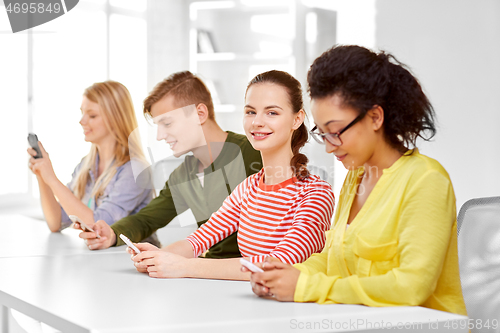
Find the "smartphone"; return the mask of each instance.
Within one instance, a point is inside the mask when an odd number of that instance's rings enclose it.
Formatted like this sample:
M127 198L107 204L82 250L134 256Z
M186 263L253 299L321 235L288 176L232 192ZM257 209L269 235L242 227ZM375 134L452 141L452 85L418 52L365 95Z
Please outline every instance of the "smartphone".
M38 154L34 156L35 159L40 158L42 158L42 154L38 144L38 140L37 135L33 133L29 133L28 137L28 141L30 145L37 153Z
M92 228L85 224L78 216L74 215L69 215L70 220L74 223L79 223L83 231L88 232L95 232ZM101 239L100 234L99 236L96 232L96 237Z
M133 249L136 253L137 254L139 254L141 252L125 235L121 234L119 236L128 246L129 247Z
M256 273L259 272L264 272L263 270L249 261L243 258L240 258L240 262L243 266L247 268L251 271Z

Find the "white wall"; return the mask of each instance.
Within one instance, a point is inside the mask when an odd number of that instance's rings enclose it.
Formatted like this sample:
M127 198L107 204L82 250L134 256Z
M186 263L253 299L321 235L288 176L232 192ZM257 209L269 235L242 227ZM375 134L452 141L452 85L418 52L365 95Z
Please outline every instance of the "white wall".
M499 195L500 175L494 172L500 161L500 131L496 131L500 124L500 114L496 96L500 96L500 0L358 0L354 1L334 0L303 0L304 5L337 10L337 42L345 44L357 44L385 49L393 53L402 61L408 64L419 79L435 108L438 118L438 133L433 142L420 144L422 152L440 161L449 172L455 187L458 209L467 200L474 197ZM161 80L173 72L186 69L188 65L187 48L188 24L187 4L177 0L151 1L148 11L149 50L148 75L148 91ZM335 165L335 188L340 189L345 172L341 166ZM308 152L314 161L316 152Z
M155 85L171 74L180 71L187 70L189 63L189 52L188 48L189 30L189 5L187 1L171 0L149 0L147 11L148 47L148 92L152 91Z
M457 211L469 198L500 195L500 144L500 0L376 0L376 47L390 51L401 61L409 65L422 84L435 109L438 119L438 132L433 142L420 144L421 152L438 160L448 171L453 182L457 199Z
M375 20L376 6L376 0L302 0L303 4L310 7L315 7L332 10L336 12L336 37L335 39L337 44L354 44L370 48L375 47L375 38L376 24ZM324 151L325 146L320 146L320 149L310 149L306 146L304 150L312 163L325 168L333 179L333 185L335 196L338 199L340 195L340 191L344 182L347 172L342 163L337 161L332 154L327 155ZM312 146L316 147L314 140L310 139ZM307 99L306 108L309 109L308 98ZM315 161L325 161L325 163L318 163ZM312 123L312 116L309 121Z

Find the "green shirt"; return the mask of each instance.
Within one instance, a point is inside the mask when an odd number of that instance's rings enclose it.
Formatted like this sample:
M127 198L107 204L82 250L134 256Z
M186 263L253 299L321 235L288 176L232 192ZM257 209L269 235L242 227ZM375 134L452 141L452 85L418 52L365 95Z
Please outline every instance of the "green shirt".
M263 167L260 153L253 149L246 136L227 131L227 138L219 155L213 163L204 170L204 186L202 186L196 174L198 170L198 159L190 155L186 156L184 162L173 171L160 194L145 207L136 214L123 218L111 226L116 235L123 233L134 242L138 242L153 234L156 230L165 226L169 223L179 214L191 208L199 227L209 219L211 215L221 207L223 202L236 186L249 176L259 171ZM237 244L237 232L209 248L205 256L211 258L228 258L241 256ZM117 236L117 245L122 245L125 243Z

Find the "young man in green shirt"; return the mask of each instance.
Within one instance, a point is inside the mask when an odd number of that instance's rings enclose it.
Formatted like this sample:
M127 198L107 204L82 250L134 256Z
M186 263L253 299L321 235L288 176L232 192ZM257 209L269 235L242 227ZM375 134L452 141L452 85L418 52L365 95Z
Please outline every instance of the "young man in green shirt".
M188 152L194 154L186 156L184 162L170 174L169 178L160 194L138 213L124 218L110 226L100 219L93 227L102 238L96 238L96 234L91 232L81 232L80 237L85 239L89 249L96 250L124 244L118 236L122 233L134 242L138 242L153 234L156 230L165 226L177 216L188 209L191 209L199 226L208 220L211 214L221 207L224 200L239 183L252 174L258 172L262 167L261 154L253 149L246 136L223 131L215 121L213 104L210 93L201 80L190 72L186 71L173 74L158 84L144 102L144 114L152 117L154 123L158 125L158 133L157 140L163 140L170 145L175 157L179 157ZM235 233L209 249L205 256L212 258L227 258L240 256Z

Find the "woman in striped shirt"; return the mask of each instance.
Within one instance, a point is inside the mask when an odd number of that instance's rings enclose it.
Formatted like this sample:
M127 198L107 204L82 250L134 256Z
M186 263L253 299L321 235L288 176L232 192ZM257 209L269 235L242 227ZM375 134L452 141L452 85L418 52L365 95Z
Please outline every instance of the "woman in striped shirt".
M334 207L334 196L330 184L309 173L306 167L307 157L299 152L307 141L308 135L304 121L305 113L303 109L301 85L297 80L287 73L279 71L270 71L256 76L248 85L245 98L244 130L253 147L261 152L264 167L261 171L249 177L236 187L217 212L202 226L185 240L178 241L160 250L152 245L141 243L136 245L142 252L131 257L138 271L148 272L151 277L184 277L249 280L249 273L240 271L239 258L223 259L197 258L221 240L238 231L238 243L241 255L252 262L260 262L270 256L288 264L300 263L323 248L325 240L325 232L329 229Z

